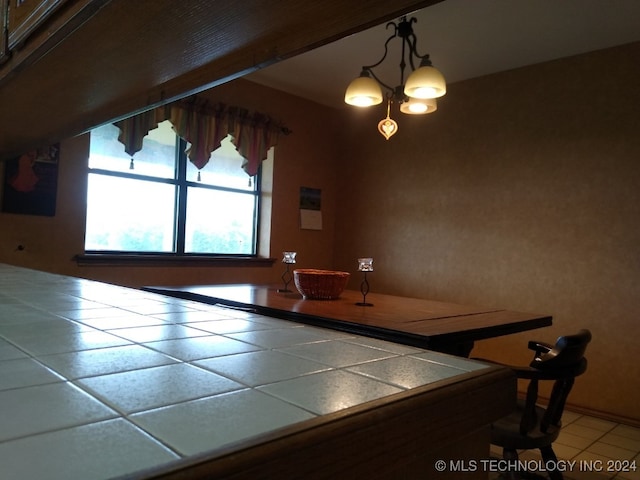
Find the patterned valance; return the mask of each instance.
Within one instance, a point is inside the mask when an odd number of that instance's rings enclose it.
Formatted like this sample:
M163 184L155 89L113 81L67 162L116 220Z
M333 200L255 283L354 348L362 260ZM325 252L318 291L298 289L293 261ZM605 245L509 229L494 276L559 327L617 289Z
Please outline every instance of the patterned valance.
M162 121L170 120L176 133L190 144L187 153L189 159L198 169L202 169L208 162L212 152L220 147L222 139L231 134L231 140L239 153L245 160L242 167L250 177L257 174L261 162L267 158L267 150L277 144L280 133L289 134L289 130L265 114L254 112L220 103L214 103L195 97L164 106L156 108L114 123L120 130L119 140L124 146L127 153L132 156L142 148L143 138Z

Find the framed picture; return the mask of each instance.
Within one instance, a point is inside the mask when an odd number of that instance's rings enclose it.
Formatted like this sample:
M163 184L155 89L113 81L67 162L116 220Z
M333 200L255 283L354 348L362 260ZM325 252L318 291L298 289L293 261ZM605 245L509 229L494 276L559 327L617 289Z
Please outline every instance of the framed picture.
M7 28L6 30L7 21L6 21L8 13L8 0L0 0L0 65L7 60L8 56L7 39Z
M322 230L321 194L321 190L319 189L306 187L300 187L300 225L302 229L313 230Z
M4 162L4 182L2 196L2 212L9 213L48 216L55 216L56 206L59 155L60 149L58 143L44 148L29 151L18 157Z

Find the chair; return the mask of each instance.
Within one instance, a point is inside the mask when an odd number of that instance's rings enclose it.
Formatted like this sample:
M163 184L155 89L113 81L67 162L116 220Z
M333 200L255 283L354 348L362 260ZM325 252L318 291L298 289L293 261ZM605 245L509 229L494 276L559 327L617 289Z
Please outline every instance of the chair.
M587 367L587 360L584 356L587 344L592 340L590 330L582 329L577 334L559 337L554 346L541 342L529 341L528 348L536 353L529 367L511 367L519 379L528 379L529 383L525 400L518 400L516 411L492 424L491 431L491 444L503 447L503 459L511 461L518 461L518 450L539 449L545 466L557 465L557 458L553 450L552 445L559 435L561 426L561 418L567 398L572 388L575 378L585 372ZM538 393L538 385L540 381L554 381L547 407L537 405ZM563 476L559 470L548 469L547 472L552 480L562 480ZM510 472L510 479L520 478L516 472Z

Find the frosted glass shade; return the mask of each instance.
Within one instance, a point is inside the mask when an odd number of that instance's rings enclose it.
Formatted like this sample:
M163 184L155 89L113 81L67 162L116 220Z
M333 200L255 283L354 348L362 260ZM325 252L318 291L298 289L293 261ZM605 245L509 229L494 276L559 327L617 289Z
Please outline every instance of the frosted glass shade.
M403 102L400 106L400 110L402 113L415 115L432 113L437 110L437 101L435 98L429 99L425 99L411 98L407 101Z
M352 81L347 88L345 95L345 102L350 105L361 107L366 107L379 104L383 101L383 95L379 84L372 78L368 76L360 76Z
M411 97L424 99L431 98L438 98L446 94L446 83L442 74L434 66L422 66L411 73L406 82L404 90L405 95Z

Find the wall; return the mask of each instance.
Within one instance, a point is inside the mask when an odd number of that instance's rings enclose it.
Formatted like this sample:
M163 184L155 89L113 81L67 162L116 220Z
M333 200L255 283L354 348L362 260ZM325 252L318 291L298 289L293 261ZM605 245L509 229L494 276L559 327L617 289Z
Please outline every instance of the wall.
M86 173L89 143L88 135L62 141L56 217L45 217L0 213L0 262L132 286L156 284L246 282L279 282L282 273L281 254L283 250L298 250L299 267L331 268L333 259L334 220L336 207L336 167L340 150L336 142L327 142L326 138L336 138L335 117L330 109L239 79L208 92L211 99L265 113L281 121L294 132L290 135L281 137L275 153L271 227L271 255L278 260L271 267L132 267L78 266L72 257L83 252L86 199ZM299 190L302 186L322 189L323 231L301 230L299 226ZM18 250L17 245L23 245L26 249Z
M334 268L355 271L358 256L374 256L376 270L370 278L373 291L553 314L554 327L479 343L473 354L515 363L530 361L525 342L530 338L553 341L558 334L590 327L595 337L589 349L589 372L577 382L570 400L575 405L638 422L640 365L635 337L640 310L640 161L640 121L636 111L640 101L640 44L635 44L450 85L437 113L426 117L398 117L400 132L387 142L374 130L385 109L368 112L348 110L338 112L239 80L213 90L215 99L268 113L285 122L294 132L280 141L275 158L271 254L278 258L282 250L297 249L301 267ZM267 268L142 268L78 267L71 258L82 251L85 205L87 138L79 137L62 142L57 216L53 218L0 214L0 262L129 285L254 281L279 281L282 264ZM324 231L298 229L298 192L300 186L322 188Z
M372 113L352 113L348 135L354 140L343 169L336 247L336 266L343 269L353 265L358 256L374 256L375 273L370 277L372 291L492 306L554 315L554 327L479 343L472 354L510 362L530 362L527 340L533 338L553 342L558 335L586 327L592 330L588 372L576 382L570 401L578 406L640 421L640 366L636 335L640 311L640 89L640 43L453 84L439 103L439 109L429 117L396 116L400 131L389 141L382 139L375 127L384 114L382 106Z

